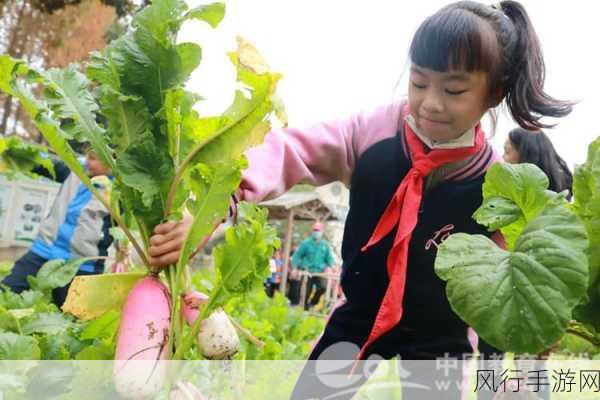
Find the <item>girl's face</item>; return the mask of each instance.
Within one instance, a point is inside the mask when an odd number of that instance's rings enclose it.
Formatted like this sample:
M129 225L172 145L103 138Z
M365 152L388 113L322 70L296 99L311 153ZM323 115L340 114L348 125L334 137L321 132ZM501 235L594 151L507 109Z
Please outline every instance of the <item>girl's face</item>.
M511 139L506 139L505 143L504 144L504 152L503 157L504 161L508 163L515 164L520 162L520 156L518 152L510 140Z
M95 152L90 149L86 154L86 162L88 174L91 178L92 177L103 175L110 175L111 171L108 167L104 165Z
M443 72L439 72L412 64L410 72L410 77L408 96L411 113L419 130L431 140L448 140L458 138L477 123L490 106L488 81L486 72L466 72L458 70Z

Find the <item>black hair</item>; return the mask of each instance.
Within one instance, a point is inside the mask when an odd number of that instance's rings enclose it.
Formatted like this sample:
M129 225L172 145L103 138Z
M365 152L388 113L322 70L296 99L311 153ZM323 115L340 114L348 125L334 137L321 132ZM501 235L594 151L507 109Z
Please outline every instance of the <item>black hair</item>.
M529 131L521 128L517 128L510 131L508 136L511 143L519 154L519 162L524 163L530 163L536 165L548 176L549 182L549 189L558 192L568 190L569 194L568 199L572 194L573 176L566 163L557 153L552 143L546 134L541 131Z
M490 107L504 98L514 120L524 129L535 130L554 126L540 122L541 117L563 117L571 112L574 103L555 99L544 91L545 67L540 44L537 35L523 6L515 1L502 1L495 7L471 1L460 1L444 7L426 19L420 26L414 36L410 48L410 59L414 64L440 72L464 68L467 72L480 71L487 72L490 84Z

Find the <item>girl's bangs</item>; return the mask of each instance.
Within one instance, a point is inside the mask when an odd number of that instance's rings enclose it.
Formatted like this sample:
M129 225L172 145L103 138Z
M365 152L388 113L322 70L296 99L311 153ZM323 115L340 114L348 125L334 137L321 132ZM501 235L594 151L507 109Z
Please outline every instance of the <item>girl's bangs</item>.
M431 69L438 72L447 72L453 70L496 72L497 66L501 65L500 54L496 37L494 31L488 23L473 14L460 9L445 8L425 20L414 35L410 50L411 61L418 66Z

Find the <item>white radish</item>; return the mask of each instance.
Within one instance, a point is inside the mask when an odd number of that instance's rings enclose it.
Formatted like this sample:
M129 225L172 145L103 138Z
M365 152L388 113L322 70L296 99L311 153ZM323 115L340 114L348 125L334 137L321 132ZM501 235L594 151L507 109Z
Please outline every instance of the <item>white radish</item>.
M200 329L197 338L197 342L200 350L203 356L208 359L226 359L230 358L238 352L240 347L240 341L235 328L224 311L221 308L213 312L209 317L200 323ZM196 292L191 292L183 296L182 308L184 316L188 324L192 326L200 314L199 308L208 301L208 297L202 293Z
M115 387L123 399L151 399L163 388L167 374L171 302L168 289L159 279L153 276L148 276L139 281L132 289L128 295L123 311L118 334L115 361L113 368Z
M218 309L211 314L206 320L202 321L198 338L198 344L201 352L206 359L229 359L239 351L240 345L239 338L233 325L226 314L222 309Z

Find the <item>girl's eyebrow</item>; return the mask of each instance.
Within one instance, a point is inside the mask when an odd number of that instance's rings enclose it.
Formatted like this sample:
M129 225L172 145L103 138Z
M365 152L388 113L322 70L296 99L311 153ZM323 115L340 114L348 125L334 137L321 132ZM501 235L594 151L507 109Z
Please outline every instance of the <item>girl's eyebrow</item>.
M452 73L447 76L443 78L446 81L452 81L467 82L470 80L468 75L463 73Z
M462 72L452 72L448 73L444 73L444 75L442 79L445 81L454 81L463 82L465 83L470 81L469 77L466 73ZM412 66L410 70L411 70L411 72L415 73L424 77L428 76L427 75L422 69L416 66Z
M415 66L412 66L411 68L411 72L417 73L418 74L422 76L426 76L426 75L422 70Z

